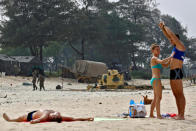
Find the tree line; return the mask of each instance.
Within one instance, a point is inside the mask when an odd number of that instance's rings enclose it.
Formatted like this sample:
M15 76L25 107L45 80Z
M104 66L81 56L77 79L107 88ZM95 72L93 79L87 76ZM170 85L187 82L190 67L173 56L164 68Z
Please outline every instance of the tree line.
M181 25L180 21L169 15L162 15L157 6L156 0L120 0L117 2L111 2L107 0L27 0L1 0L0 5L2 14L4 18L0 23L0 42L1 52L10 55L31 55L39 57L42 62L44 57L53 57L55 63L69 66L77 59L84 59L104 62L108 64L112 62L120 63L126 67L132 66L134 69L145 68L149 68L150 56L151 58L150 45L153 43L158 43L161 47L161 58L168 57L171 53L171 46L157 25L160 21L164 21L166 25L170 27L175 33L179 34L187 49L186 56L192 60L196 60L196 51L194 47L196 46L196 38L187 38L187 29Z

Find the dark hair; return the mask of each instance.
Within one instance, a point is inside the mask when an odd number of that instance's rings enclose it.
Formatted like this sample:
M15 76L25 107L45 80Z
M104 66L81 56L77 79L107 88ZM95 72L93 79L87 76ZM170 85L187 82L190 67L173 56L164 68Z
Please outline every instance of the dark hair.
M178 39L180 40L180 38L179 34L175 34Z
M61 123L62 122L62 118L61 117L56 119L57 123Z
M59 118L58 118L50 120L50 121L60 123L62 122L62 117L61 117Z

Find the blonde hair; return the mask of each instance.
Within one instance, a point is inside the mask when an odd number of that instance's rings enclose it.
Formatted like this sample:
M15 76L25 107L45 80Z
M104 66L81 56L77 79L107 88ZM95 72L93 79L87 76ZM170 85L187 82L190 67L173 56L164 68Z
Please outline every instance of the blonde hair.
M161 47L155 43L154 42L151 46L151 51L152 51L157 47Z

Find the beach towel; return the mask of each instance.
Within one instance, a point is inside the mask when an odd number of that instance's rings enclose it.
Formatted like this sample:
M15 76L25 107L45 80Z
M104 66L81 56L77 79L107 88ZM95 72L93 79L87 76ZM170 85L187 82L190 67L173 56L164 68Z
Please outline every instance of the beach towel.
M114 121L121 120L125 120L127 119L119 118L94 118L94 121Z

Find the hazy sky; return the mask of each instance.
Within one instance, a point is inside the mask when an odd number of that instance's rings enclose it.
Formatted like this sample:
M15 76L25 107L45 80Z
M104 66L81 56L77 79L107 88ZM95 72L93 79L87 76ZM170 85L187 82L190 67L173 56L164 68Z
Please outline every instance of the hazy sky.
M174 17L179 21L181 22L183 26L188 28L188 36L196 38L196 12L196 0L156 0L157 2L158 4L159 2L158 8L161 10L162 14L168 14Z
M158 7L161 11L162 14L168 14L174 17L180 22L181 22L184 27L187 27L188 32L188 36L190 37L194 37L196 38L196 5L196 0L155 0L159 3ZM120 0L108 0L110 1L114 1L115 2Z

